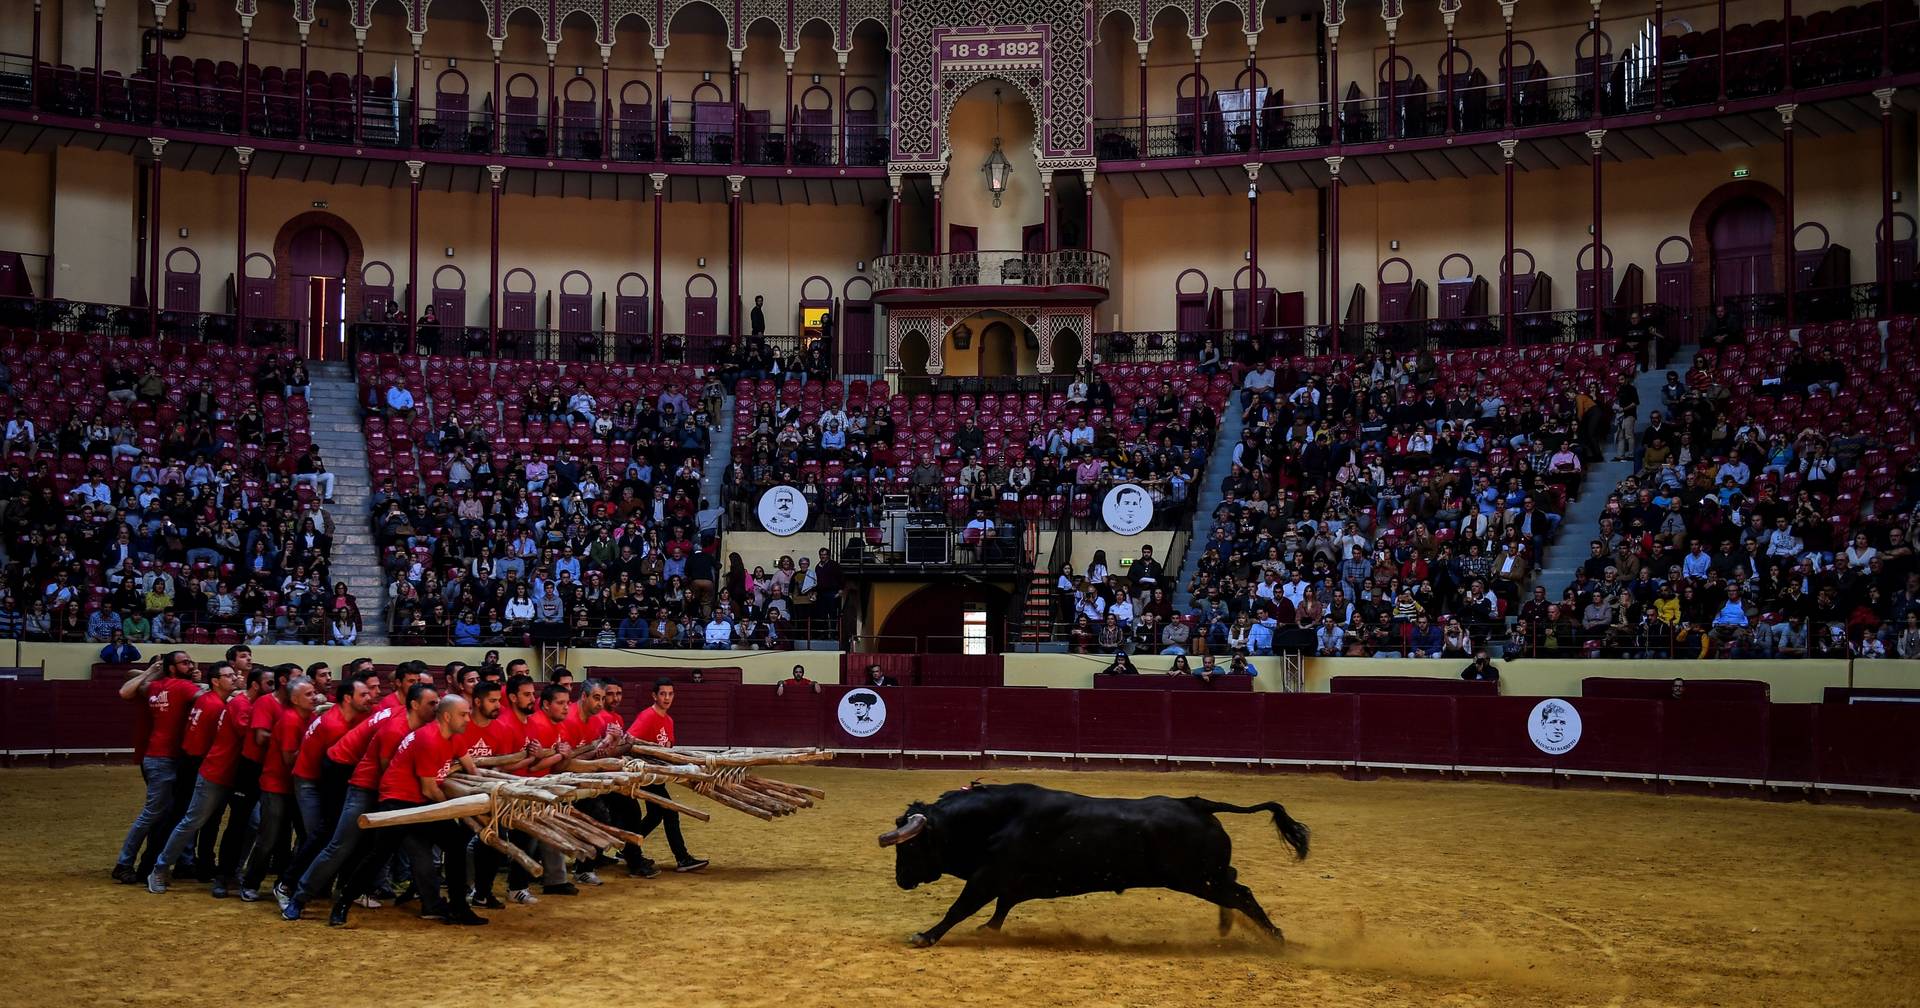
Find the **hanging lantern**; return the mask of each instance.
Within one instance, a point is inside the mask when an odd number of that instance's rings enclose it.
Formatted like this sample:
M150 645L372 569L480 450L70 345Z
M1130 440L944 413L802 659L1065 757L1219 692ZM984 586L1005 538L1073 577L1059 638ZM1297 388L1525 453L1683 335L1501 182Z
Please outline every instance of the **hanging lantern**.
M993 198L993 204L996 209L1002 206L1002 198L1007 188L1011 172L1011 165L1002 150L1000 131L1000 107L1001 91L997 87L994 92L995 98L995 132L992 149L982 166L982 171L986 178L988 188Z

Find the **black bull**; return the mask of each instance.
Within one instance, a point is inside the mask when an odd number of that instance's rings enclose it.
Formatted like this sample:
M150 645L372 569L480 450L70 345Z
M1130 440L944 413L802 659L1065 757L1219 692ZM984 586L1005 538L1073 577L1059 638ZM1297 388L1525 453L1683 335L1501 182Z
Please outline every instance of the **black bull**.
M967 882L941 922L911 938L915 946L928 947L988 903L998 901L985 927L998 930L1011 908L1024 901L1139 888L1166 888L1218 904L1222 935L1230 928L1232 911L1239 910L1274 939L1283 937L1230 864L1232 842L1214 814L1270 811L1280 836L1303 860L1308 854L1309 832L1276 802L1241 807L1197 797L1096 798L1024 784L982 785L947 793L931 804L914 802L879 843L896 849L896 883L906 890L950 874Z

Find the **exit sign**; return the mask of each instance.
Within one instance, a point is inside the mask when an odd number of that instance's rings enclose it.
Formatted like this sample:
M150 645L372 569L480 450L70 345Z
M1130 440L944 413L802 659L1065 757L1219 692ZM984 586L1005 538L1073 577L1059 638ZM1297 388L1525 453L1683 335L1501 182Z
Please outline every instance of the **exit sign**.
M1751 172L1746 168L1734 168L1731 173L1731 177L1735 179L1740 179L1747 178Z

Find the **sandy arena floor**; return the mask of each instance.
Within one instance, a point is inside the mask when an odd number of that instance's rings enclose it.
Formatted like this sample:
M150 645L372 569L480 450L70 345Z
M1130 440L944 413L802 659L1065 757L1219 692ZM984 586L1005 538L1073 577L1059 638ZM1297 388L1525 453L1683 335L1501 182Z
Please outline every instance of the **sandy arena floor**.
M139 799L137 770L122 767L0 771L0 876L9 880L0 989L16 1005L461 1005L591 1006L1128 1005L1462 1006L1569 1005L1920 1006L1920 819L1909 812L1494 785L1203 774L993 772L984 776L1111 795L1199 794L1239 803L1278 799L1314 830L1312 858L1292 862L1264 816L1226 816L1241 875L1290 938L1277 948L1241 924L1228 939L1215 938L1213 906L1156 890L1021 905L998 937L960 926L934 950L911 950L902 939L937 920L961 887L955 879L903 893L892 884L892 855L873 843L907 801L963 784L972 774L800 768L785 776L830 790L826 806L770 826L720 809L713 824L689 823L690 843L716 864L707 874L641 881L610 873L605 888L494 912L487 929L445 928L393 910L357 911L350 929L280 922L267 905L213 900L194 882L161 897L107 881L107 868Z

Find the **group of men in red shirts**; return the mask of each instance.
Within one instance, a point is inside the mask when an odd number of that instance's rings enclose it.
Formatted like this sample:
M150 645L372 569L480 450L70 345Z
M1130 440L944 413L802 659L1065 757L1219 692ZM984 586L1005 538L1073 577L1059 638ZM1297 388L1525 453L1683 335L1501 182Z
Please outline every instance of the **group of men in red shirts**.
M457 767L471 773L482 757L521 754L509 772L538 777L576 758L621 752L628 739L673 746L673 684L662 678L653 689L653 702L627 727L618 712L622 691L618 683L589 679L575 693L563 669L544 685L531 678L523 660L501 668L448 663L440 689L423 661L396 667L384 697L371 659L354 659L336 685L327 665L258 667L243 644L204 673L185 651L168 652L123 686L121 696L143 704L140 752L148 793L112 872L113 879L164 894L183 865L211 884L214 897L258 901L268 871L279 870L272 892L286 921L300 921L309 902L332 895L329 925L344 925L352 905L375 908L395 896L387 881L406 876L412 885L398 900L420 899L420 917L467 926L487 923L473 908L503 908L492 887L505 858L456 821L361 830L358 819L365 812L399 810L447 799L441 783ZM580 804L587 813L642 837L663 825L679 872L698 871L709 863L687 852L676 812L615 795ZM569 866L560 851L541 849L541 895L577 895L581 884L600 885L597 868L618 862L605 856ZM509 901L536 904L530 871L507 862ZM633 843L619 853L630 875L654 877L660 869ZM522 849L539 849L531 837L514 836Z

